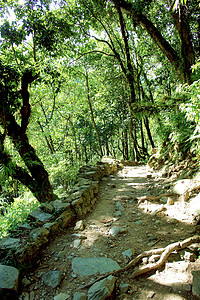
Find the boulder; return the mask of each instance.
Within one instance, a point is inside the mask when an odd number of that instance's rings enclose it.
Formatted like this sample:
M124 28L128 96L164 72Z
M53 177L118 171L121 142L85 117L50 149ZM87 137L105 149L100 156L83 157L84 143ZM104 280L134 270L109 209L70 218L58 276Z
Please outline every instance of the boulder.
M72 268L74 273L80 276L88 276L98 274L102 274L116 270L118 270L120 267L117 262L111 259L102 257L84 258L79 258L77 257L72 260Z

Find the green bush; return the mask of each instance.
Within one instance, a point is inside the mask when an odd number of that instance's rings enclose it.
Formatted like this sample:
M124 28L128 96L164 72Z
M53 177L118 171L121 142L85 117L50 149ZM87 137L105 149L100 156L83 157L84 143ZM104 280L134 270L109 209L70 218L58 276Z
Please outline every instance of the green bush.
M7 235L10 230L12 230L16 229L19 224L24 222L27 218L28 214L38 207L40 204L36 199L36 198L32 196L31 192L26 192L23 197L21 197L15 198L13 203L9 205L4 205L5 209L5 211L4 215L0 215L0 238L1 238Z

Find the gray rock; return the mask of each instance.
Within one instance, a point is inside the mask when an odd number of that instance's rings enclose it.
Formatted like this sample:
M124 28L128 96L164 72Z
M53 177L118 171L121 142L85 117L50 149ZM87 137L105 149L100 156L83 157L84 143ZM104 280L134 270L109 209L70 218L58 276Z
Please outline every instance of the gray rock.
M46 223L42 226L47 229L51 232L53 233L54 232L58 229L59 223L57 222L54 222L50 223Z
M81 244L81 239L75 239L73 242L73 247L75 248L79 248Z
M50 271L48 272L43 276L43 280L46 285L53 288L57 287L60 284L61 280L61 272L59 271Z
M109 230L109 234L112 236L114 236L120 233L124 233L127 232L127 228L123 228L119 226L114 226Z
M119 287L121 293L126 293L127 292L129 288L129 284L123 283L121 283Z
M20 245L20 239L16 238L12 238L7 237L3 238L0 242L0 249L4 250L9 249L17 249Z
M79 258L77 257L72 260L72 271L80 276L88 276L98 274L103 274L107 272L110 272L114 270L118 270L120 267L118 264L118 263L111 259L102 257L86 258Z
M28 223L23 223L25 224L20 224L19 223L18 228L27 230L32 229L31 225Z
M54 296L54 300L65 300L70 299L70 295L65 293L59 293L58 295Z
M150 299L154 297L155 293L154 291L149 291L147 297L147 299Z
M83 292L75 292L73 298L73 300L86 300L87 298L86 294Z
M77 230L83 231L85 227L85 225L83 221L84 220L81 220L76 222L76 226L74 228L75 231L79 231Z
M0 264L0 290L3 289L15 291L17 291L18 287L19 274L19 270L13 267Z
M45 212L51 214L54 212L54 207L50 204L52 203L42 203L39 208L43 210Z
M113 276L109 276L104 279L99 281L91 286L91 287L88 292L88 300L103 300L109 297L112 293L114 289L115 285L116 278Z
M116 202L116 206L119 211L125 210L124 209L124 207L119 203L121 202Z
M116 211L115 214L116 217L121 217L122 215L121 211Z
M51 204L54 208L56 212L58 212L68 208L69 206L70 208L70 203L64 203L60 200L57 200L50 202Z
M30 233L30 237L35 240L38 239L42 238L46 238L48 237L50 233L49 230L45 229L47 228L40 227L39 228L33 229Z
M42 222L42 223L46 222L46 221L51 219L52 215L48 213L43 212L40 208L39 208L35 210L31 213L28 215L37 221Z
M125 260L126 259L131 259L131 258L133 254L132 249L128 249L124 251L123 250L122 254Z
M71 235L77 238L82 240L87 239L87 236L83 234L78 233L74 233Z
M193 283L192 290L192 294L197 297L200 298L200 271L194 271L192 272L193 278Z

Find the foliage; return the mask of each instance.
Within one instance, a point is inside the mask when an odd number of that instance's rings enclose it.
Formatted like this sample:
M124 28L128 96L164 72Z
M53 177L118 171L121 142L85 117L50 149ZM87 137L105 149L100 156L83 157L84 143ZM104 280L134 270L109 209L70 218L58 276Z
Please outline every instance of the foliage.
M22 197L19 197L15 198L13 203L8 205L7 203L6 205L4 201L1 197L0 200L1 209L3 206L4 214L5 215L0 215L0 238L7 235L9 231L15 230L19 224L23 223L27 218L28 214L38 207L39 206L39 202L30 194L32 193L25 191L27 192L24 192Z
M17 125L22 126L22 109L26 105L21 93L23 75L30 71L35 80L28 85L30 113L27 123L26 134L30 144L47 172L55 192L61 198L65 196L68 189L73 186L78 169L82 165L99 160L99 143L97 137L99 133L103 154L126 159L136 159L136 154L146 162L154 142L155 146L160 148L166 159L179 160L184 158L188 152L199 153L200 126L199 121L199 61L194 65L191 77L192 85L180 85L179 73L184 66L183 48L184 44L179 35L179 23L175 24L176 17L180 18L179 9L182 5L189 10L187 21L189 35L193 38L194 56L197 56L199 43L197 1L136 1L119 1L120 5L128 3L125 10L117 10L117 1L100 0L96 1L75 0L65 1L36 0L16 1L12 0L0 4L1 23L0 58L0 114L5 110L15 118ZM15 178L17 183L15 194L9 165L2 165L0 175L3 199L7 198L6 189L15 200L13 204L2 204L8 212L2 220L8 219L4 226L7 232L8 226L15 226L17 219L11 224L15 208L21 210L20 219L25 218L26 213L21 206L22 202L29 204L33 208L36 204L29 193L22 192L20 181ZM19 153L20 144L16 147L9 138L5 129L6 120L0 117L0 133L1 141L8 158L12 157L15 166L21 168L29 174L29 170ZM174 64L158 44L155 36L150 34L142 22L147 19L150 25L160 30L157 39L162 36L169 50L178 60ZM87 87L86 74L88 74L89 87ZM130 6L130 14L125 13ZM90 99L91 108L88 103L88 95Z

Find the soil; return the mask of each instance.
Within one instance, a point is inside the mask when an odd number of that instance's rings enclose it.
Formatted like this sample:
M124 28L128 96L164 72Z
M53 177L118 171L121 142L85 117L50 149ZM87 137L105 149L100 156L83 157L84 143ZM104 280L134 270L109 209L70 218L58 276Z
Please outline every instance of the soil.
M147 172L146 166L137 166L131 167L127 166L114 175L104 178L101 182L97 201L92 212L84 217L85 229L77 231L74 230L75 224L64 231L59 233L43 251L37 263L37 267L27 271L22 282L20 299L51 300L56 295L62 292L70 295L68 299L73 299L73 293L80 290L82 286L98 277L93 276L79 277L73 274L71 265L73 257L107 257L117 261L120 267L124 267L129 261L124 258L122 253L126 250L132 249L132 258L146 250L164 247L171 243L183 240L194 235L194 217L187 212L187 207L178 196L174 195L163 197L156 201L148 199L141 201L142 197L157 196L171 192L169 179L162 178L158 172ZM156 272L132 279L133 268L117 275L117 285L114 294L110 299L133 299L142 300L146 299L167 300L194 299L192 295L192 270L199 269L200 264L199 259L195 258L195 262L191 262L193 255L189 260L182 249L182 253L173 253L168 259L164 267ZM45 286L41 278L47 271L58 270L62 272L62 280L59 286L55 289ZM76 238L73 233L79 233L85 236L78 248L74 247L73 242ZM112 236L109 231L114 226L119 226L124 229L122 233ZM119 288L123 283L128 285L128 291ZM144 265L148 259L143 259Z

